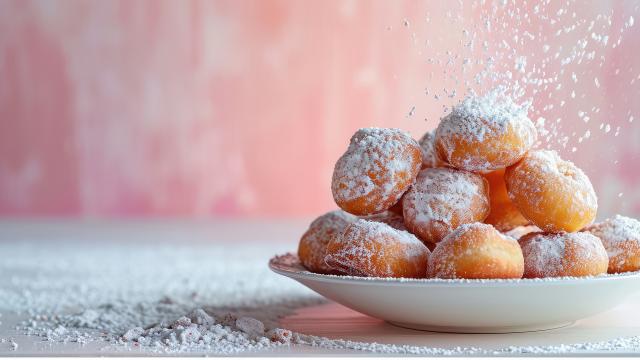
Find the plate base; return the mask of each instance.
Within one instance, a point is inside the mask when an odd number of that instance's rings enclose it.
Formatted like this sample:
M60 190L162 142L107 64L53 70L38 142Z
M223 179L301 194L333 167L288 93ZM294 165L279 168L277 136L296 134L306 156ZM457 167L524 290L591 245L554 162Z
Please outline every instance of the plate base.
M574 322L565 322L557 324L544 324L532 326L516 326L494 327L458 327L436 326L395 322L391 321L386 321L395 326L416 330L446 333L492 334L511 333L517 333L550 330L567 327L576 323Z

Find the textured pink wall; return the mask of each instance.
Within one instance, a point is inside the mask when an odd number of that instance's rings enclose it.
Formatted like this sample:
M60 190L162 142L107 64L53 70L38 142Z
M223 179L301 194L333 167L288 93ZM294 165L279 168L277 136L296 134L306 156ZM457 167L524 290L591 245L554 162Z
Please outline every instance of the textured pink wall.
M459 99L435 101L424 89L451 86L445 75L425 58L441 56L462 40L462 29L482 23L479 10L453 2L321 1L0 1L0 215L136 216L140 215L179 216L306 216L333 208L329 183L333 166L355 128L366 126L404 127L417 137L435 125L443 107ZM617 212L640 213L640 101L640 81L629 81L640 74L637 49L640 33L637 25L625 31L623 46L606 48L606 65L579 68L580 73L598 77L603 86L587 88L564 108L548 111L547 120L563 115L562 131L572 139L563 154L587 170L600 194L601 215ZM612 41L618 38L619 25L638 9L634 2L596 1L573 4L578 15L590 18L613 12ZM602 110L587 125L577 118L578 110L597 104ZM622 127L618 136L597 129L600 122ZM454 25L444 16L447 12L461 15L464 20ZM578 143L575 138L588 129L593 133L588 142ZM550 24L533 24L549 34L555 31ZM544 106L545 98L539 98L535 105ZM569 43L570 38L548 40ZM406 116L414 105L416 115ZM629 123L630 114L639 119ZM570 89L560 95L569 98Z

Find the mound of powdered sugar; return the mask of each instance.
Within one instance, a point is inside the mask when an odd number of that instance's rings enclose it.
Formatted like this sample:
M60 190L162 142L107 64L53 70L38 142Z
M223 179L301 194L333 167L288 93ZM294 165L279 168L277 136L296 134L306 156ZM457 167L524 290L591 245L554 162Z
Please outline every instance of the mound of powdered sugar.
M138 349L143 351L167 353L194 352L213 354L228 354L282 345L278 330L278 320L301 307L321 303L322 299L308 290L271 272L266 266L270 254L265 247L248 244L241 246L190 243L180 244L137 244L53 241L49 243L44 242L0 243L0 253L13 255L0 261L0 274L11 274L0 279L0 308L28 318L15 325L18 333L39 337L46 343L104 344L110 350ZM290 245L270 244L269 249L290 249Z

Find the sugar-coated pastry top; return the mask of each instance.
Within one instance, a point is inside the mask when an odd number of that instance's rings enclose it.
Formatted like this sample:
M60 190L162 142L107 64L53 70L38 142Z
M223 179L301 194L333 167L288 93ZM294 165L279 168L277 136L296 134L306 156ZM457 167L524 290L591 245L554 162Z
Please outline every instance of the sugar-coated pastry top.
M542 170L543 174L564 178L568 188L582 190L574 194L577 200L576 203L581 202L591 205L597 205L597 199L591 183L589 179L580 168L576 167L571 161L561 159L556 151L550 150L541 150L530 153L525 160L538 169ZM531 197L534 198L537 193L543 190L544 186L548 179L548 176L539 176L537 173L530 176L523 176L519 178L523 183L522 186L529 186ZM523 172L528 175L525 168L519 167L515 172Z
M547 233L539 232L525 235L519 240L525 258L525 277L543 277L576 276L597 275L599 272L593 273L594 264L604 264L604 268L599 273L606 273L608 257L602 243L599 238L591 234L583 232L571 233Z
M510 98L497 93L490 93L485 96L469 96L457 105L453 107L450 113L445 116L438 131L442 134L449 134L472 139L482 142L494 133L505 133L512 128L529 128L531 122L527 115L527 107L515 104ZM533 143L534 139L529 137L527 143Z
M456 168L477 172L484 172L506 167L518 161L533 145L538 135L534 125L527 116L528 106L515 104L511 99L500 91L493 91L484 96L468 96L460 103L452 108L451 112L442 119L436 131L436 148L442 158Z
M388 209L396 203L412 183L419 170L422 158L419 145L408 133L399 129L381 128L364 128L357 131L352 137L348 148L335 165L332 182L332 193L337 204L344 210L356 215L366 215L381 212Z

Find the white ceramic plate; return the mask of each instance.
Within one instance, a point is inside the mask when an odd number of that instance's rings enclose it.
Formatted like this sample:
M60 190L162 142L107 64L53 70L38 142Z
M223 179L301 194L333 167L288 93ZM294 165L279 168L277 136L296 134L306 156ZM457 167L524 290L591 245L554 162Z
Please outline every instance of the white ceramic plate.
M640 289L640 272L581 278L528 279L510 280L466 280L366 278L316 274L303 269L296 255L287 254L271 258L269 265L274 272L292 278L320 294L347 307L367 315L384 320L401 327L442 332L481 333L495 333L518 332L552 329L569 325L578 320L610 309L623 302L631 295Z

